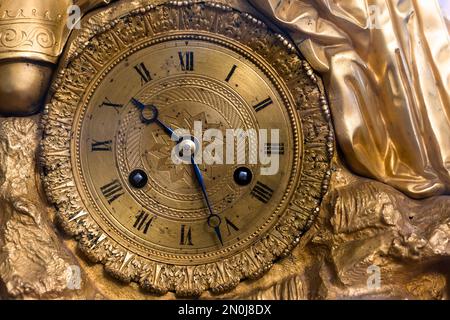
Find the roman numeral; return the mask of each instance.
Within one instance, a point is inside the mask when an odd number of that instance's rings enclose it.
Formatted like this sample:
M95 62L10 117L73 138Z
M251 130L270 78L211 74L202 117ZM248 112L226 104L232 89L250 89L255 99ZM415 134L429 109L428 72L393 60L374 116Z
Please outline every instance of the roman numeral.
M192 228L185 225L181 225L180 240L180 245L187 245L191 246L193 245L192 240Z
M139 65L134 66L134 68L141 78L141 85L143 85L146 83L147 83L152 80L151 74L150 73L146 67L144 63L137 64Z
M232 228L235 231L239 231L239 228L234 224L227 218L225 218L226 225L227 227L228 235L230 236L232 232Z
M272 104L273 102L271 98L270 97L268 98L254 106L252 107L254 108L256 112L260 111L265 108Z
M151 216L147 213L143 211L141 211L137 214L136 219L136 220L133 226L136 230L143 232L145 234L147 234L148 230L152 223L154 219L154 217L149 217Z
M272 196L274 191L271 188L264 184L258 181L251 193L252 196L264 203L268 203Z
M231 70L227 76L225 80L227 82L229 82L234 74L237 68L237 67L238 66L234 65Z
M91 148L92 147L91 151L112 151L112 140L104 141L99 141L93 140L92 144Z
M284 155L285 150L284 147L284 143L277 144L273 144L271 143L269 144L265 144L265 153L268 155L275 154Z
M110 204L124 194L123 189L123 188L120 182L116 179L110 183L100 188L101 191L104 196L107 200L109 204Z
M182 71L194 71L194 52L179 52L179 58Z
M108 107L113 108L118 112L120 108L124 107L123 106L122 104L119 104L111 102L108 98L105 98L105 101L99 106L102 107Z

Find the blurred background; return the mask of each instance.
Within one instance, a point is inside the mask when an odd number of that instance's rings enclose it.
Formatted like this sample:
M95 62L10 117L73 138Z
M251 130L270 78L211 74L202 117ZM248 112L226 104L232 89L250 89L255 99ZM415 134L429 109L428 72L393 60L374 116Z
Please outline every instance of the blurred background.
M440 3L442 8L443 8L444 13L448 19L450 16L450 1L448 0L439 0Z
M450 0L439 0L439 2L442 8L443 13L445 17L447 23L447 27L450 33Z

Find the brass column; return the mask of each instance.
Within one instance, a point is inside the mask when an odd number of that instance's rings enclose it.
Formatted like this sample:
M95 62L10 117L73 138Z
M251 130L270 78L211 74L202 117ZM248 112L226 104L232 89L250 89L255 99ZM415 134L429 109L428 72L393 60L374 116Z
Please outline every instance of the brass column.
M95 7L110 2L109 0L0 0L0 115L29 115L37 112L40 108L45 97L55 65L69 35L71 30L67 24L70 6L75 5L79 6L81 15Z

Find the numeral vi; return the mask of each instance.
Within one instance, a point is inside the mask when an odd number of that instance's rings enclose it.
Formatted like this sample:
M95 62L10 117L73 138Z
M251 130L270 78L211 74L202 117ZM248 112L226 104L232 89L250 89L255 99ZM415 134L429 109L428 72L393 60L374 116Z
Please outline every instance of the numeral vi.
M185 225L181 225L180 238L180 245L187 245L191 246L193 245L192 238L192 228Z

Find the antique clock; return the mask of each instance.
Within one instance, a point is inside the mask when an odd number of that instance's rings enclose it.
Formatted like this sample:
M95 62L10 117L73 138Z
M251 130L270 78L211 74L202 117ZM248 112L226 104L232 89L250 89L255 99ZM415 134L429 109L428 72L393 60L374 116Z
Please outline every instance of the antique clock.
M83 32L75 33L63 57L46 106L43 122L44 134L42 150L46 192L58 210L58 219L63 229L78 239L80 249L92 261L104 264L106 270L121 281L136 282L144 289L158 293L172 291L181 296L199 295L206 290L220 292L234 288L242 279L260 277L278 259L288 254L315 217L329 181L333 144L330 116L321 81L288 39L237 6L205 1L142 2L139 6L122 1L91 17ZM277 130L280 140L273 144L270 139L258 147L262 153L278 157L279 169L271 174L262 174L265 163L230 161L223 163L198 162L193 155L208 148L208 139L201 140L192 134L198 124L201 134L211 129L248 131ZM172 156L192 155L187 161L177 163ZM181 128L187 133L174 139Z

